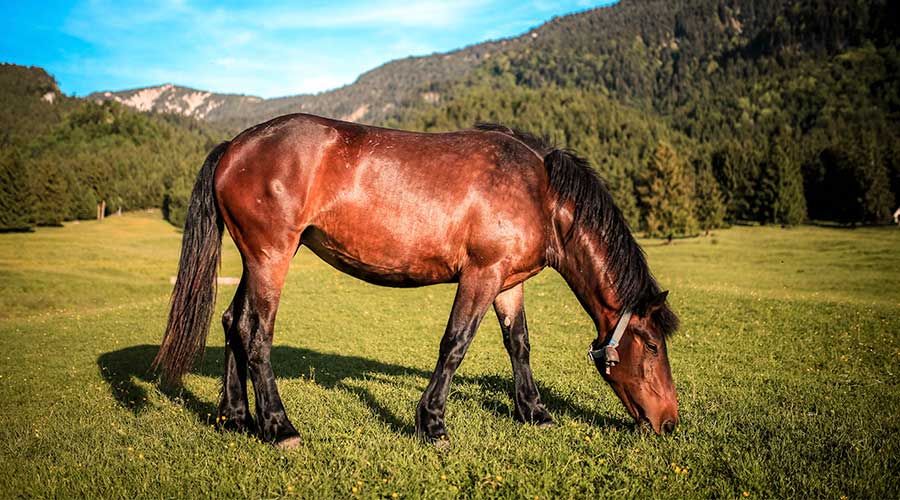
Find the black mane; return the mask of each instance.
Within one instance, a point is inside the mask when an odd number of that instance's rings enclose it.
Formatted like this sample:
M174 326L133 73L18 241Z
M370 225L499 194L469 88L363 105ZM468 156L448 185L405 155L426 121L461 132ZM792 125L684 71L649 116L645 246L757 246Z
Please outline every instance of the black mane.
M502 124L479 122L475 124L474 128L478 130L500 132L513 137L523 143L542 157L546 156L550 152L556 148L551 144L549 140L545 137L538 136L522 130L511 128Z
M544 162L549 174L551 186L562 200L571 200L575 204L574 224L586 230L596 232L605 244L608 270L616 277L614 285L616 294L623 307L644 316L647 302L660 293L660 289L649 268L643 251L634 238L621 211L616 205L604 182L585 159L568 150L556 148L546 138L498 124L476 123L475 129L500 132L514 137L544 158ZM678 328L678 318L667 304L653 312L653 320L664 335L668 336Z

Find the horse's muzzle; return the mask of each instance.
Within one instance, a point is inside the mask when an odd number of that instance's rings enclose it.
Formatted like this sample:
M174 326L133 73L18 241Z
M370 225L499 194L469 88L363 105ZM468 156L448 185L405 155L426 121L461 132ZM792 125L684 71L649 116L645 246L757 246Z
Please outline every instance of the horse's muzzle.
M669 419L661 424L660 429L660 434L664 434L671 433L675 430L677 423L675 420Z

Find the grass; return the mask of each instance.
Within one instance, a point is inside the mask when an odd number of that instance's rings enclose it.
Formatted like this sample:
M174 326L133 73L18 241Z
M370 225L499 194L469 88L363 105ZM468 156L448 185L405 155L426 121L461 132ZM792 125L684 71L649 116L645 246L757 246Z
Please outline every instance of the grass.
M213 423L223 351L221 329L213 330L205 358L180 393L162 392L146 372L164 329L170 278L175 272L180 235L155 214L142 213L0 237L0 497L190 497L417 498L480 497L536 498L603 497L897 497L900 490L900 232L894 228L859 229L740 227L672 245L643 241L653 268L683 319L683 328L670 342L670 359L679 394L682 424L672 436L660 437L636 431L623 408L583 356L594 333L586 315L558 275L547 270L526 284L526 301L532 336L533 364L540 389L559 426L546 431L513 422L510 398L511 374L495 318L487 317L453 385L446 416L454 447L444 453L419 443L413 435L414 407L432 369L454 290L452 286L399 290L374 287L338 273L303 249L294 261L279 316L273 360L284 402L305 443L296 451L280 452L249 437L218 431ZM228 240L221 275L239 276L239 258ZM218 310L229 301L233 286L220 286Z

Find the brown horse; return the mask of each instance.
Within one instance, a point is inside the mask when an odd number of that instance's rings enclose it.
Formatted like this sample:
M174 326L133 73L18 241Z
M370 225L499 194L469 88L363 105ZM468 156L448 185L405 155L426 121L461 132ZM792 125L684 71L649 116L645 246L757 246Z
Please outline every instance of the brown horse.
M497 125L480 125L472 130L434 134L398 131L297 114L280 117L248 129L210 152L193 188L166 334L154 363L170 380L178 381L203 349L215 301L215 284L224 223L242 255L244 272L232 302L222 318L227 346L220 413L229 429L255 431L261 439L287 448L300 442L279 397L270 360L276 314L289 263L301 244L341 271L379 286L409 287L452 282L459 283L435 369L416 410L416 432L429 441L446 441L445 404L451 380L488 308L493 304L513 368L515 417L521 421L549 427L553 421L540 399L529 363L529 343L524 311L523 283L549 265L561 274L593 321L598 333L589 352L598 369L637 423L647 423L657 432L673 430L677 422L677 402L666 351L666 338L678 324L649 270L644 256L605 186L586 162L567 151L552 148L532 135ZM249 412L246 380L248 367L256 398L255 423Z

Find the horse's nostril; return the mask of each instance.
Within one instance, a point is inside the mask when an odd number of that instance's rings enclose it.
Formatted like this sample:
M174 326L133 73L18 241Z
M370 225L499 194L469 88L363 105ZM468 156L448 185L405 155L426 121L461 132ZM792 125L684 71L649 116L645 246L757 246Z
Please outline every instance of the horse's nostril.
M661 426L662 430L666 433L670 433L674 431L676 424L674 420L667 420Z

